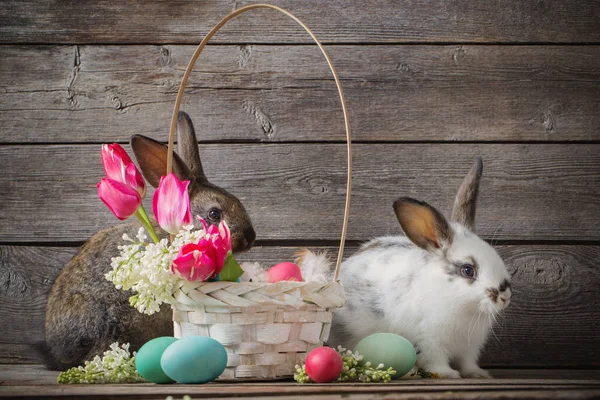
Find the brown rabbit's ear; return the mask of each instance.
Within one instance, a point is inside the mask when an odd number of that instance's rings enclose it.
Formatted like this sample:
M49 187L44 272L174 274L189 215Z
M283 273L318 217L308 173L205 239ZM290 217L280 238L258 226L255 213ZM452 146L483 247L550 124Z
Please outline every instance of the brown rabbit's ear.
M479 189L480 180L482 173L483 165L481 157L477 157L474 164L464 179L457 193L453 207L451 220L468 228L473 232L475 232L475 223L476 205Z
M182 159L189 168L196 179L196 183L207 183L207 179L204 173L199 154L197 138L195 132L191 119L187 113L180 111L178 115L177 132L178 148L178 153Z
M130 139L130 143L143 175L150 185L156 188L160 181L161 176L166 175L168 147L162 143L142 135L133 135ZM180 180L194 180L193 174L190 170L177 154L173 153L173 172L177 175Z
M441 213L427 203L410 198L400 198L395 201L393 206L397 217L407 237L416 245L428 251L432 251L449 246L452 242L453 238L453 232L451 227Z

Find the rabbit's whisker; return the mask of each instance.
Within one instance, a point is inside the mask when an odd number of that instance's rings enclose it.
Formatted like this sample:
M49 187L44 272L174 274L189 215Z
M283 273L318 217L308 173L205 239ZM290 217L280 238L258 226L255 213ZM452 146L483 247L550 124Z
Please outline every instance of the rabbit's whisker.
M497 227L493 234L491 239L490 242L491 246L495 246L498 240L494 243L494 239L495 239L498 232L501 228L502 227Z
M470 347L470 340L471 336L475 331L479 323L480 318L482 314L482 310L479 309L477 314L477 318L474 325L473 326L473 330L469 329L468 334L468 344ZM474 316L475 318L475 315Z

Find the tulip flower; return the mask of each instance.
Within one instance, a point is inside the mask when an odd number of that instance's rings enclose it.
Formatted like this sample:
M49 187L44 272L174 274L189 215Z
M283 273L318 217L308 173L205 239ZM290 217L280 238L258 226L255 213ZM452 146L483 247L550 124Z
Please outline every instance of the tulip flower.
M161 177L160 183L154 194L152 206L154 214L159 225L166 231L173 235L179 233L183 226L192 224L192 215L190 209L190 203L188 191L187 191L190 181L180 181L175 174L171 173L169 175Z
M97 184L98 194L100 198L119 220L124 220L136 213L142 202L142 198L139 192L125 184L108 178L102 178L100 182Z
M205 221L200 219L204 226L204 235L200 237L198 243L193 243L185 245L180 250L171 267L172 271L178 274L184 278L191 281L204 281L210 278L215 278L222 270L226 259L231 250L231 238L229 229L224 221L217 225L207 226Z
M211 242L215 252L215 258L218 268L217 274L219 273L224 264L226 258L228 254L232 249L231 244L231 236L230 231L226 223L222 221L217 225L211 225L208 229L206 223L202 218L198 217L204 226L204 230L206 233L204 237L201 241L204 240Z
M174 273L178 273L182 277L190 281L204 281L212 277L216 276L217 265L215 261L215 252L210 242L201 239L199 243L191 243L183 246L174 260L171 269Z
M134 214L138 218L149 233L155 243L158 242L158 238L141 203L146 194L146 186L142 175L124 149L117 143L102 145L101 150L102 163L107 177L102 179L97 185L100 198L108 207L118 219L123 220ZM132 195L134 191L138 196Z
M106 176L110 179L123 183L137 190L142 198L144 198L146 194L146 186L142 175L130 158L124 148L116 143L111 144L106 144L102 145L101 152L102 162Z

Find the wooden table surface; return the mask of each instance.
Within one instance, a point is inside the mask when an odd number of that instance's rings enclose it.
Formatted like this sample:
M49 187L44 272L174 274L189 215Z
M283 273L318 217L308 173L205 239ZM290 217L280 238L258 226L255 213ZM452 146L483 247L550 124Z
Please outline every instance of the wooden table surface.
M168 395L180 400L186 394L194 399L207 398L275 398L296 399L309 397L313 399L392 399L542 399L555 398L582 399L600 399L600 370L545 370L503 369L491 370L496 379L463 379L459 380L437 379L416 379L396 381L388 384L296 384L291 382L237 383L213 383L202 385L166 385L144 384L116 385L56 385L57 372L49 371L38 365L0 365L0 398L37 398L118 399L166 399Z

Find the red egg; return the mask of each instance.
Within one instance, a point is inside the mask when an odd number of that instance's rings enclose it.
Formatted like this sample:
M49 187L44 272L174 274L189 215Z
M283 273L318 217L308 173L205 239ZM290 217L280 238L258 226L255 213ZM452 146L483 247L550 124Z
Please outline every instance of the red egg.
M313 382L320 383L328 383L337 380L341 374L343 367L343 362L339 353L332 348L328 347L319 347L310 352L307 357L305 364L306 372L309 377Z
M296 281L300 282L303 281L302 275L299 266L293 263L289 262L283 262L273 266L266 271L266 275L268 283L273 283L281 281Z

